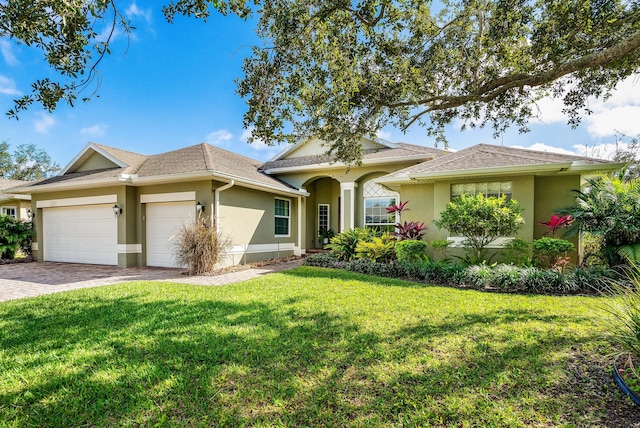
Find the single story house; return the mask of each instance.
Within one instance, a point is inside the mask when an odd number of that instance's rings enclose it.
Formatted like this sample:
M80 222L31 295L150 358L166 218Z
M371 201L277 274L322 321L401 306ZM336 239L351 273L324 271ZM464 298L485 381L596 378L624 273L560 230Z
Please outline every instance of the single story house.
M323 247L318 231L329 228L337 232L356 227L392 227L394 219L386 213L386 206L409 199L409 208L402 220L424 221L429 227L426 240L449 238L447 231L437 229L432 223L452 197L463 192L494 194L507 193L524 207L525 226L519 236L530 241L545 233L537 224L546 220L560 207L569 205L572 201L571 190L578 189L586 176L613 171L622 165L609 161L481 144L456 152L376 139L362 139L364 153L361 165L348 166L327 156L323 141L312 138L291 146L265 164L207 144L201 144L157 155L148 156L93 143L88 144L54 177L26 184L11 191L30 196L36 231L33 247L36 260L106 264L122 266L174 266L172 240L180 226L195 221L199 213L231 240L226 264L230 265L304 253L309 249Z
M26 194L16 194L12 193L12 188L25 185L27 181L8 179L0 179L0 215L5 215L25 221L29 219L30 210L31 208L30 195Z

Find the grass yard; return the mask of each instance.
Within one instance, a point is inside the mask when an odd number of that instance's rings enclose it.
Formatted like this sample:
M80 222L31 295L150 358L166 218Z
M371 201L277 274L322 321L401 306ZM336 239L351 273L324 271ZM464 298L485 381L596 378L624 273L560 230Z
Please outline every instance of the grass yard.
M611 381L607 355L612 349L603 341L596 308L603 298L508 295L420 285L326 269L304 267L239 284L221 287L203 287L147 282L123 284L0 303L0 426L480 426L640 426L640 412L618 393Z

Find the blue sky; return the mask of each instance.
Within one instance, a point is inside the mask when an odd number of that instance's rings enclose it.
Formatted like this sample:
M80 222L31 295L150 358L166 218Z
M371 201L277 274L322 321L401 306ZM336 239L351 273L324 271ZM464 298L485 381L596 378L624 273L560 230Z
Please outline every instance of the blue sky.
M126 35L118 34L112 46L112 54L106 57L99 67L101 78L98 95L87 103L79 102L72 108L62 104L50 115L38 105L21 114L19 121L0 116L0 140L8 140L12 148L20 144L33 143L47 151L55 161L64 167L89 141L146 154L154 154L204 142L260 160L267 160L285 147L268 147L262 144L247 145L246 138L250 130L243 129L242 118L246 109L244 101L236 93L234 80L240 77L242 60L251 53L251 46L262 42L254 34L253 24L234 17L223 17L214 12L206 24L199 20L180 17L171 25L166 22L161 12L161 2L137 0L119 2L120 6L136 28L128 41ZM498 139L493 139L490 130L468 130L460 133L458 125L450 127L447 134L451 149L461 149L477 143L500 144L538 149L577 152L586 146L590 153L606 154L608 144L615 142L615 131L634 136L640 133L640 82L629 78L607 103L595 100L589 106L594 112L576 131L570 128L561 112L561 103L544 99L540 104L543 122L534 122L529 133L519 134L516 129L510 130ZM4 112L11 108L13 99L29 91L30 85L37 78L55 76L37 51L0 38L0 109ZM388 126L379 135L391 141L433 146L433 141L422 128L414 127L407 134Z

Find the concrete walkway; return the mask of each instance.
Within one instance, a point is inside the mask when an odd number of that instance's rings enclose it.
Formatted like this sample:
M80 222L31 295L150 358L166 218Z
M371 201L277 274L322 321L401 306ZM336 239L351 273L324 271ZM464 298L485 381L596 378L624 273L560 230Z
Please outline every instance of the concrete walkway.
M211 276L185 276L182 269L156 268L130 268L122 269L110 266L48 262L36 262L0 265L0 301L4 301L58 292L99 286L131 281L161 281L200 285L219 286L249 280L266 274L295 268L302 264L302 259L277 263Z

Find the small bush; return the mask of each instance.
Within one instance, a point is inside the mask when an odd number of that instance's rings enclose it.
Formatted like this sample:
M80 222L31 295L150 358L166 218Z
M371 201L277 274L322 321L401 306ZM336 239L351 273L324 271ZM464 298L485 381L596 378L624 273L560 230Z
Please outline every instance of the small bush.
M466 267L463 272L463 279L465 284L471 287L480 289L489 286L491 281L492 267L486 264L480 264L476 265L471 265Z
M31 222L21 221L5 215L0 215L0 259L13 259L16 253L19 249L23 249L26 255L31 255L30 243L31 245L32 227Z
M423 241L417 240L404 240L396 243L395 248L396 254L398 261L403 262L418 262L427 260L426 250L427 248L427 243Z
M574 250L574 244L566 240L546 237L534 241L533 246L534 259L539 267L547 268L551 268L558 265L566 255L566 253Z
M360 241L371 241L376 232L371 229L354 228L343 232L331 238L330 243L324 247L329 250L332 255L342 261L352 261L356 256L356 247Z
M339 259L331 254L329 253L318 253L307 256L304 260L304 265L308 266L323 267L335 267Z
M514 291L522 289L522 269L515 265L499 264L493 268L490 277L490 281L492 286L507 290Z
M196 221L190 224L183 225L176 235L174 254L177 264L187 266L189 275L200 275L212 271L225 254L226 250L230 243L227 239L224 239L215 227L208 226L202 218L198 217Z
M370 241L364 240L359 241L356 247L356 252L355 257L360 259L364 258L374 262L385 262L387 263L391 261L395 258L395 246L396 242L394 237L386 231L379 237L372 237Z

